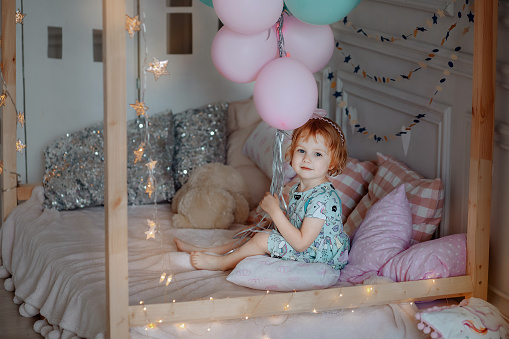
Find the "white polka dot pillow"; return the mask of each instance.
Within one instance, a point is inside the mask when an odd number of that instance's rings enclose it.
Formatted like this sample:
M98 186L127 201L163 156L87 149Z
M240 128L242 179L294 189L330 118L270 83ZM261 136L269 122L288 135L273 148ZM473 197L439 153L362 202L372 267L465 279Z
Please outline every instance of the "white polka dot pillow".
M342 271L342 273L339 280L357 284L372 276L377 275L379 270L390 260L395 256L408 248L412 231L412 221L409 203L406 197L404 185L400 185L399 187L376 203L367 213L364 219L358 229L355 237L352 241L349 256L349 262Z

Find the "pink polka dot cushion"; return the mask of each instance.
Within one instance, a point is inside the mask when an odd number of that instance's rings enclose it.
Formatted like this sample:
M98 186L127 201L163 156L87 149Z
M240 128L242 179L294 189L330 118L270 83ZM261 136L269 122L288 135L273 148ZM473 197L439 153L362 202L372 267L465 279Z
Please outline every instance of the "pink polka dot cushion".
M407 281L427 279L441 278L464 275L466 268L466 234L455 234L413 245L408 249L396 255L383 266L378 274L395 281Z
M349 262L343 270L339 281L354 283L361 283L366 279L371 276L377 275L378 271L390 260L395 256L408 248L410 241L412 230L412 218L408 201L405 192L405 186L401 185L372 206L359 227L354 238L351 243L351 249L349 255Z

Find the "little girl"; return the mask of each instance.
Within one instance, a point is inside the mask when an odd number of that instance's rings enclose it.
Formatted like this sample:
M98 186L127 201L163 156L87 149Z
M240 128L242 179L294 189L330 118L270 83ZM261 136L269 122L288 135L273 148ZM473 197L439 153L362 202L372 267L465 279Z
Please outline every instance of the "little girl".
M287 215L280 209L278 196L266 193L259 206L267 212L278 230L256 233L252 238L232 252L238 245L237 241L213 248L200 248L184 242L180 239L174 238L178 250L191 253L191 264L197 269L218 270L231 270L243 259L250 256L266 254L286 260L295 260L305 262L325 262L335 269L341 269L348 263L349 237L343 232L341 203L338 193L328 179L326 175L338 175L346 164L347 154L344 137L340 127L330 119L313 114L312 118L302 126L294 130L291 144L286 153L286 157L299 177L301 182L291 188ZM215 254L208 254L204 252L210 252Z

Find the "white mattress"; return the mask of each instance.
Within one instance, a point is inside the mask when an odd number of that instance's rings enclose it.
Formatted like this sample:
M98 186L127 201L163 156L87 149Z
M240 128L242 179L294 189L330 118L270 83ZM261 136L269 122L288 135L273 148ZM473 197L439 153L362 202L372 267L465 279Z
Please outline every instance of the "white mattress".
M34 329L48 338L71 338L76 336L90 338L103 338L106 322L105 304L104 233L104 209L100 207L71 211L42 210L43 197L42 188L36 188L30 200L17 207L0 229L1 262L0 277L7 278L4 285L8 290L15 290L15 302L20 304L20 315L32 316L40 314L46 319L36 322ZM266 293L232 284L226 280L227 272L197 271L190 264L188 254L177 252L172 238L177 237L201 246L213 246L229 242L240 225L233 226L230 230L201 230L175 229L171 227L171 210L168 204L129 206L129 298L131 304L187 301L201 299L234 297ZM261 338L265 336L273 338L330 337L355 338L369 337L386 338L418 338L423 336L423 332L417 330L415 317L416 305L405 304L367 307L351 310L325 312L318 314L281 315L272 317L189 324L182 328L177 324L160 324L156 329L131 328L131 338L173 338L177 337L238 338ZM157 235L155 239L146 240L147 219L157 219L162 233ZM158 282L162 271L173 275L173 281L167 286Z

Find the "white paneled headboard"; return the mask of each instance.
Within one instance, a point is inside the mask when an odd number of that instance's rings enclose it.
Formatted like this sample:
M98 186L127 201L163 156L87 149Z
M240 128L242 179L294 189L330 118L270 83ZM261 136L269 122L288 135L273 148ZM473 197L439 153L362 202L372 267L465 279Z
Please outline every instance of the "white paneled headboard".
M346 136L349 154L356 158L364 160L375 160L377 151L392 156L428 178L440 177L444 182L446 195L444 213L440 231L441 235L446 234L448 227L448 197L450 190L450 151L451 107L435 100L430 106L430 97L425 97L391 87L380 85L362 78L353 74L339 70L333 73L337 74L335 91L342 94L335 99L334 108L335 119L341 126ZM403 130L407 133L400 136L395 135ZM382 141L374 141L375 136L381 137ZM333 90L329 88L329 95L332 96ZM416 120L417 115L425 116Z

